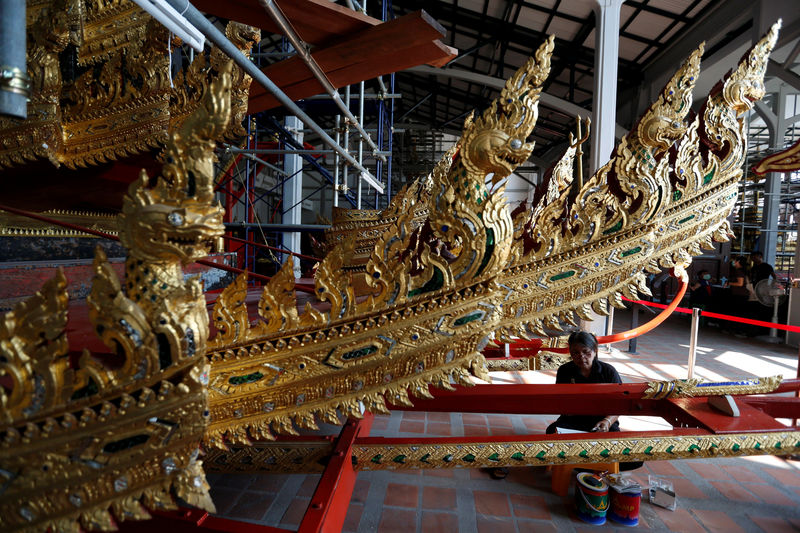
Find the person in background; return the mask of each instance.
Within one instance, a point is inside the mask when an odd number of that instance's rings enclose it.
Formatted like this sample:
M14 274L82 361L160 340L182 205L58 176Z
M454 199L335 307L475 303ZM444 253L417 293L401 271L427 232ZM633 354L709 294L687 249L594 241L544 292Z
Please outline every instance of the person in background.
M690 285L690 302L693 307L698 307L702 309L710 303L712 294L711 276L707 270L701 270L697 273L697 277Z
M747 273L748 268L747 259L745 256L740 255L733 258L731 265L731 269L730 278L727 284L730 291L727 303L727 314L739 317L749 318L751 314L749 300L750 296L750 292L747 287L748 278ZM728 328L733 330L733 334L738 337L742 337L753 334L751 327L740 323L736 324L728 323Z
M771 277L774 279L776 278L773 266L763 261L763 254L759 251L755 251L751 253L751 258L753 265L750 271L750 277L751 281L754 286L760 281Z

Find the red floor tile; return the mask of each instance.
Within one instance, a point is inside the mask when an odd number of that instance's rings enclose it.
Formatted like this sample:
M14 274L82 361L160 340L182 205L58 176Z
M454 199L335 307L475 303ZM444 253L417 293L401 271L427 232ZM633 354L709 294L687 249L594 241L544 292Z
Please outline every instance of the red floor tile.
M241 494L239 490L221 487L212 486L210 492L211 496L216 508L216 513L219 515L226 515L231 506L234 504Z
M505 493L473 490L473 494L477 514L481 515L504 516L511 516L507 495Z
M464 425L464 436L487 436L490 434L488 426L468 425Z
M378 415L374 418L371 430L379 431L388 429L389 422L391 417L386 415Z
M784 485L795 486L800 486L800 471L793 468L789 469L765 468L764 471Z
M416 511L412 510L388 509L384 509L382 513L378 529L378 533L408 533L416 531Z
M486 426L486 416L482 414L470 413L462 413L462 420L463 424L468 425L479 425Z
M248 487L252 490L278 493L282 488L286 480L290 476L282 474L274 474L258 474L254 475Z
M439 477L450 478L454 477L456 471L452 469L426 469L422 471L423 476Z
M310 498L313 494L317 487L321 478L321 475L307 475L296 495Z
M750 519L760 528L766 533L796 533L798 530L788 521L782 518L767 516L757 516L749 515Z
M425 421L426 417L426 413L417 411L403 411L402 420L405 421Z
M421 526L422 533L454 533L458 531L458 515L451 513L444 513L427 511L422 513Z
M550 522L544 522L540 521L516 519L519 531L527 533L529 532L542 533L557 533L558 531L556 527Z
M235 505L229 510L229 515L236 518L241 518L255 520L260 520L264 515L276 496L271 493L262 493L250 491L243 493Z
M305 498L295 498L284 513L280 523L282 525L295 526L299 526L300 523L308 508L310 500ZM255 517L250 517L255 519Z
M351 499L351 504L364 504L366 501L370 486L370 482L363 479L356 479L355 485L353 491Z
M517 530L513 520L487 516L478 516L476 520L478 533L516 533Z
M741 484L734 482L711 482L711 485L715 487L726 498L730 500L749 502L760 502L759 498L751 491Z
M492 429L497 428L512 428L513 426L511 419L508 415L490 414L486 415L488 424Z
M732 479L727 474L716 465L708 463L702 463L694 461L687 461L688 466L698 474L705 480L718 480L729 481Z
M672 476L683 476L669 461L647 461L646 464L647 469L655 475Z
M422 434L425 433L425 422L420 420L403 420L399 426L399 433L418 433Z
M523 417L522 420L526 428L532 432L544 432L549 424L549 422L541 419L537 417Z
M430 420L427 424L426 434L430 436L452 436L452 431L451 424L448 422L430 422Z
M384 501L384 505L403 507L416 508L418 505L418 496L419 490L417 486L394 483L388 483Z
M361 517L363 513L364 505L351 502L348 508L347 514L343 525L342 530L345 533L357 533Z
M510 494L509 497L515 518L521 518L545 520L550 520L551 516L544 498L539 496L516 494Z
M430 422L442 422L451 423L451 414L448 412L428 412L427 415L427 420L430 424Z
M706 530L696 521L694 517L690 515L688 511L679 508L673 511L668 510L657 506L653 506L657 516L671 532L678 533L706 533Z
M759 475L742 465L733 466L729 465L722 465L720 468L727 474L735 480L744 483L764 483L764 480Z
M679 498L708 498L708 496L698 487L688 479L684 478L670 478L669 481L673 483L676 495Z
M698 510L696 509L692 511L700 523L710 531L715 532L736 533L745 531L728 514L722 511L710 510Z
M424 487L422 497L422 506L424 509L447 510L456 510L456 488L434 487Z
M796 506L799 504L796 501L792 499L779 489L770 485L748 484L745 487L753 492L763 501L768 504L787 506Z

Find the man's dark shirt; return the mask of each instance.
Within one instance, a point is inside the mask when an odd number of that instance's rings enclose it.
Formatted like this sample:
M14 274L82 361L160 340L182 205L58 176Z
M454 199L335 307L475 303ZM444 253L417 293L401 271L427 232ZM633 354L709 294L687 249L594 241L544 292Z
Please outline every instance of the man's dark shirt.
M762 263L753 266L751 270L751 281L754 286L759 280L767 279L771 276L775 277L774 269L770 264L762 262Z
M558 368L556 379L556 384L573 383L581 384L586 383L623 383L614 366L601 361L595 357L589 376L585 378L581 373L579 367L572 361L565 363ZM556 422L557 426L586 431L591 431L599 421L607 415L561 415ZM618 430L619 425L616 421L611 427Z

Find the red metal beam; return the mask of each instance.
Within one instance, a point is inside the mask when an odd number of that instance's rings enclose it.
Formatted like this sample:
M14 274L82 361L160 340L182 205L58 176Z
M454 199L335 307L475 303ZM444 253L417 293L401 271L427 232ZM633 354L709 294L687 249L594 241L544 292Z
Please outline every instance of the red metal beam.
M331 459L321 478L298 530L298 533L317 533L338 532L342 529L354 487L357 474L353 468L351 457L353 444L360 435L368 436L371 428L374 417L372 413L365 413L364 418L358 421L351 419L346 423L334 448Z

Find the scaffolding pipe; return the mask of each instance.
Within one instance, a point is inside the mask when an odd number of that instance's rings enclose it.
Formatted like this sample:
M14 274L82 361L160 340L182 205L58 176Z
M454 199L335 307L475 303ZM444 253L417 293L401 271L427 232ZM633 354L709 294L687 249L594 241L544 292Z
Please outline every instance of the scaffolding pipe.
M26 0L1 0L0 5L0 115L23 119L27 119L27 100L30 94L30 85L26 67Z
M344 149L349 156L350 144L350 136L349 132L351 120L348 116L345 116L344 121ZM348 182L349 168L345 165L343 165L342 175L343 191L347 193L349 186ZM351 93L349 84L345 89L345 97L349 107ZM356 203L356 207L358 207L358 203Z
M338 207L339 185L339 169L340 161L338 151L334 157L334 180L333 203L333 207ZM341 115L337 114L335 118L335 140L338 146L340 142L341 132ZM376 177L380 180L380 175Z
M370 185L381 193L384 193L384 186L380 183L360 164L348 153L344 150L314 121L253 63L234 46L221 31L208 21L204 15L186 0L166 0L171 6L181 12L186 19L227 55L236 62L239 67L275 96L277 100L321 137L324 143L338 151L347 162L362 172L362 176Z
M364 81L359 82L359 114L358 118L359 128L364 119ZM357 204L359 210L362 206L362 181L359 179L357 183ZM363 165L363 136L359 138L358 145L358 162ZM373 150L379 151L376 146Z
M295 155L302 154L312 155L327 154L333 154L338 153L334 150L326 149L246 149L231 147L227 150L232 153L249 154L291 154ZM391 153L387 151L379 151L384 155L391 155ZM365 157L369 157L368 153Z
M306 224L290 224L268 223L257 223L253 222L249 223L241 222L224 223L226 230L249 228L258 228L269 231L301 232L302 231L324 231L330 228L330 225Z
M349 99L347 107L342 101L337 90L311 54L307 46L300 38L290 22L277 4L272 0L259 0L259 4L264 8L279 28L281 33L286 36L313 74L343 113L353 122L361 137L376 153L379 149L362 127L349 110Z

